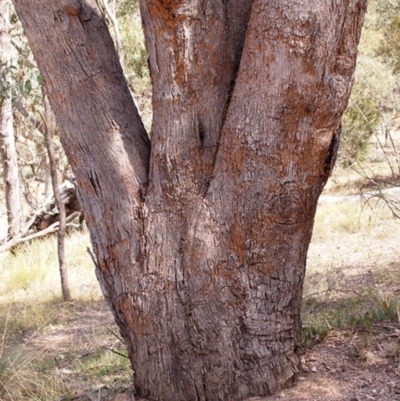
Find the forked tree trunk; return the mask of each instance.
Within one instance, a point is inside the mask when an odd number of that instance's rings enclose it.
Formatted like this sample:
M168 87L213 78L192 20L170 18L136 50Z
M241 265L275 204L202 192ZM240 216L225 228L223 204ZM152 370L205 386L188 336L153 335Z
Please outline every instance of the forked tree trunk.
M14 0L44 78L52 107L64 132L63 143L77 178L92 242L98 259L98 277L127 344L139 394L159 401L236 400L272 393L293 381L299 369L300 307L307 249L310 241L317 199L332 169L340 132L340 120L350 93L365 4L364 0L240 0L218 1L196 0L144 0L140 1L153 85L154 117L150 143L131 98L108 33L94 0L53 0Z
M20 232L22 220L22 207L20 183L19 173L13 125L12 94L9 86L10 78L8 71L11 59L11 39L9 31L9 3L5 0L0 0L0 69L2 84L0 90L0 152L3 168L3 175L5 187L5 198L7 211L8 231L8 237L13 238Z

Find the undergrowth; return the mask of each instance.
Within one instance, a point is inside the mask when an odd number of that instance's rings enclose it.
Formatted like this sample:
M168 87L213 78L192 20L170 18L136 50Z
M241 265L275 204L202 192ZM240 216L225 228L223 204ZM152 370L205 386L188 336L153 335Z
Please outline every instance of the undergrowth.
M104 302L99 290L95 276L92 262L85 249L89 246L88 234L84 232L77 232L67 238L66 249L71 290L75 301L68 303L62 302L56 250L56 238L50 238L21 247L12 254L2 255L0 262L0 273L4 279L0 282L0 401L38 400L49 401L62 399L67 400L82 396L88 400L95 399L102 394L130 387L132 382L131 373L125 347L115 334L117 330L110 312Z
M332 329L357 329L362 328L368 331L373 330L374 324L385 321L391 321L398 322L400 317L400 298L394 297L387 300L382 299L376 294L371 291L366 292L368 293L356 295L352 297L346 297L331 301L320 301L311 297L303 301L303 341L305 346L311 346L318 342L322 341Z
M302 308L303 340L306 347L323 340L332 329L364 329L370 332L375 324L386 321L399 322L400 315L400 300L398 289L400 274L398 259L398 240L400 236L400 223L381 202L366 204L362 198L355 196L337 202L321 202L316 214L313 238L309 249Z

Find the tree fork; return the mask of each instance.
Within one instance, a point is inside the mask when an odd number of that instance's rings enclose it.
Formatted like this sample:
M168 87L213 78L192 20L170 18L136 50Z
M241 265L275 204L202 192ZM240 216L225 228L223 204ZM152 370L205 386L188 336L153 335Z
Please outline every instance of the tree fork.
M13 0L48 88L50 102L64 133L62 141L76 175L97 260L99 280L124 337L135 374L135 384L139 394L153 400L240 400L270 394L293 382L300 365L297 353L301 333L300 308L306 258L318 197L328 177L335 154L332 144L336 141L339 123L350 93L358 43L366 2L361 0L280 1L276 0L184 1L144 0L140 2L153 86L154 115L151 147L130 95L108 32L94 0L58 0L45 4L38 0Z

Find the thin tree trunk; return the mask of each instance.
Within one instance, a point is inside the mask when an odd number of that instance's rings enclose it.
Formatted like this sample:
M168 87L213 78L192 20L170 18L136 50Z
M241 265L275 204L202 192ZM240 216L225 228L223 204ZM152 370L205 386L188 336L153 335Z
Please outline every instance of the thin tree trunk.
M8 230L8 237L13 239L19 232L21 227L23 210L22 206L20 184L19 170L15 142L13 126L12 99L11 86L8 90L7 83L0 94L0 151L3 168L3 174L5 186L5 196L7 212ZM11 55L11 40L9 32L9 3L5 0L0 0L0 72L10 67ZM3 77L6 81L10 79L9 74L5 73Z
M67 302L72 300L68 279L68 274L65 253L66 214L65 210L65 206L61 198L59 187L60 185L58 175L58 163L53 144L53 137L56 130L56 125L53 113L46 94L43 92L43 101L45 112L44 118L45 128L45 137L49 160L51 178L55 200L59 213L59 228L57 232L57 242L59 267L63 300Z
M301 332L300 309L306 257L318 198L334 163L340 132L340 120L350 94L365 0L336 0L300 1L286 0L174 1L144 0L140 2L153 86L153 122L151 147L121 71L111 40L95 1L56 0L47 4L37 0L14 0L15 4L47 86L49 97L63 132L62 141L75 173L97 261L97 272L104 294L109 300L127 347L135 374L135 385L140 395L159 401L238 400L270 394L293 382L300 367L298 352Z
M49 159L47 154L47 157L45 157L45 162L44 181L44 195L43 195L45 200L51 197L53 193L52 184L51 171Z

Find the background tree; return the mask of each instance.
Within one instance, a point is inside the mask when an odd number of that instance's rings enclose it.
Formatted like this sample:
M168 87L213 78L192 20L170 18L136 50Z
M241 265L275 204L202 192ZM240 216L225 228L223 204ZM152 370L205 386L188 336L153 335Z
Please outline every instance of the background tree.
M13 119L11 80L11 59L12 49L10 32L9 13L9 2L5 0L0 0L0 80L0 152L3 168L3 175L5 186L5 196L7 212L8 228L8 237L13 237L17 235L21 229L23 210L21 198L21 191L18 162L14 136Z
M400 187L400 155L394 136L399 127L399 79L396 64L400 59L400 55L394 44L398 30L396 26L396 21L400 7L400 0L390 1L383 0L371 3L364 26L360 44L355 81L350 101L342 122L344 135L339 152L340 165L345 168L350 168L359 174L360 178L357 186L366 201L374 203L382 199L391 210L394 216L400 217L400 203L393 191L391 195L389 188ZM380 161L384 161L384 167L377 167Z
M394 72L399 73L400 69L400 19L399 15L400 9L400 0L381 0L377 1L374 1L374 5L377 11L378 19L377 23L383 32L384 40L380 43L379 54L385 58L388 63L392 66Z
M13 112L16 147L23 191L26 215L42 207L44 203L49 201L53 194L45 137L45 126L42 117L45 113L42 97L42 79L15 12L11 12L10 19L11 25L10 29L12 33L11 40L11 50L13 55L10 78L10 84ZM60 179L64 180L68 165L57 134L54 138L55 150L60 161L59 168Z
M45 136L51 172L52 183L55 201L58 210L59 222L59 228L57 234L57 240L58 256L62 293L64 301L71 301L72 299L69 286L68 275L65 252L66 217L65 206L62 199L60 191L60 184L58 174L58 163L53 144L53 138L56 132L56 121L47 97L45 93L43 93L43 101L45 112L45 114L43 119L45 124Z
M395 94L398 89L398 80L393 72L392 62L382 53L382 46L386 43L389 27L383 23L382 18L386 21L397 15L393 9L394 2L382 8L383 2L371 4L363 29L363 32L359 48L359 55L357 63L356 77L349 104L343 119L343 125L344 135L342 139L340 153L340 161L342 166L356 166L363 162L371 147L371 138L382 129L386 130L392 117L397 113ZM389 144L386 137L385 145Z
M110 20L114 30L114 35L117 53L119 58L120 64L123 70L124 70L124 55L123 53L121 40L119 26L116 14L116 7L115 0L112 9L108 3L108 0L103 0L102 4L103 4L105 11L107 15Z
M132 99L104 20L95 0L56 0L52 2L13 0L44 78L51 104L64 134L62 141L76 176L94 249L97 257L97 273L105 295L109 300L128 348L139 394L154 400L238 400L271 393L292 382L299 369L300 307L306 257L318 197L328 177L334 161L340 131L339 126L350 92L365 3L357 0L311 1L234 0L227 2L144 0L140 3L153 87L153 119L151 144Z

